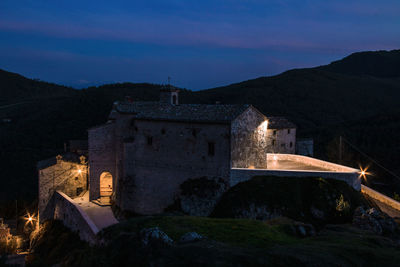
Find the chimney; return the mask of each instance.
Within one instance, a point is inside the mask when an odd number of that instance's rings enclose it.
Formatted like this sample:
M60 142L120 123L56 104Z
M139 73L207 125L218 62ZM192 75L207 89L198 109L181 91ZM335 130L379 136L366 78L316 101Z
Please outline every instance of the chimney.
M160 103L164 103L174 105L178 105L179 103L179 89L175 88L172 87L168 85L168 86L161 89L160 92Z

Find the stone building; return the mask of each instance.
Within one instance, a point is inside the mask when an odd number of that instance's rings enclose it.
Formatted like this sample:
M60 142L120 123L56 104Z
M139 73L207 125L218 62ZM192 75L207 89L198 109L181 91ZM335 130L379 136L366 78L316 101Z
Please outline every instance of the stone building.
M231 168L266 168L267 160L267 152L294 153L295 147L296 126L282 118L268 118L251 105L217 105L183 104L179 103L179 89L167 88L160 92L160 102L139 102L131 101L115 103L106 124L89 129L89 180L90 200L108 204L111 200L122 209L140 214L150 214L159 213L174 202L174 198L179 194L179 186L187 179L200 177L221 178L229 182Z
M88 168L86 158L85 156L72 153L66 153L49 159L40 161L37 165L39 181L39 197L38 210L42 218L46 217L45 212L47 205L55 191L59 190L63 192L71 198L80 196L88 190Z
M267 137L270 142L269 153L275 153L294 154L296 149L296 128L295 124L283 117L268 117L268 124Z

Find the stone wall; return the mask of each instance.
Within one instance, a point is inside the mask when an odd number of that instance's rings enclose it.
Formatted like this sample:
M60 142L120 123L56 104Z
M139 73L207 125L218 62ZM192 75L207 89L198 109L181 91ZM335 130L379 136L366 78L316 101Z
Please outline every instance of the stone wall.
M372 189L364 185L361 185L361 192L367 195L372 198L377 200L395 209L400 211L400 202L397 201Z
M123 147L123 174L120 178L120 189L117 193L117 204L123 209L142 214L152 214L162 212L167 206L171 205L179 194L179 185L190 178L209 177L220 177L226 180L229 178L230 164L230 124L181 123L180 122L135 120L129 124L133 131L127 129L121 132L130 132L131 136L124 138Z
M41 222L50 219L61 220L65 226L73 231L78 233L81 239L93 244L96 242L96 235L99 231L95 224L83 210L69 197L61 191L56 191L50 201L46 209L44 216L41 216Z
M112 174L114 184L116 177L116 166L115 139L115 133L114 131L115 127L115 123L107 123L107 124L97 127L89 129L88 134L89 160L90 172L89 176L90 190L90 200L94 200L100 198L100 175L104 172L108 172Z
M70 197L75 197L84 193L87 189L87 167L85 164L81 164L65 161L59 158L55 164L43 169L39 170L39 192L38 196L39 200L38 206L40 215L42 214L46 207L54 192L58 190L63 192Z
M232 167L239 168L246 168L250 167L261 168L266 168L267 161L266 158L266 154L269 144L267 137L268 124L265 116L252 107L250 107L232 122L231 131L231 151Z
M249 180L253 177L258 176L274 176L299 178L304 177L317 177L335 179L344 181L354 188L355 190L360 191L361 186L359 177L359 173L341 172L330 172L308 171L292 171L276 170L256 169L232 168L231 175L230 186L234 186L238 183L243 182Z

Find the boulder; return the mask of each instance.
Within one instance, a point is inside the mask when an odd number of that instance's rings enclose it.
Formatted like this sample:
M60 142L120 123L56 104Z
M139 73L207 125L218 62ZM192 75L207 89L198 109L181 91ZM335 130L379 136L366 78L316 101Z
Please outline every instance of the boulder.
M198 241L204 239L204 237L196 232L187 232L189 233L185 233L180 239L180 242L183 243L188 243Z
M165 233L158 228L159 227L155 227L153 228L146 228L141 230L140 233L141 241L143 246L150 246L156 244L169 246L169 245L173 244L173 240Z
M378 234L389 234L394 233L397 227L397 223L391 217L384 213L374 208L366 208L359 206L355 211L353 217L353 225L362 229L371 231Z
M299 236L302 237L316 236L316 232L314 226L310 224L306 224L301 222L295 222L292 227L294 233Z

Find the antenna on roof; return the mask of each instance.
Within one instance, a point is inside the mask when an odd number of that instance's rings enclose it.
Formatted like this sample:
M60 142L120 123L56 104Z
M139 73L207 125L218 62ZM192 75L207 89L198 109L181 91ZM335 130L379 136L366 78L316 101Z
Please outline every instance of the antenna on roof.
M169 88L170 88L170 84L171 78L172 77L168 76L168 85L167 83L168 87Z

